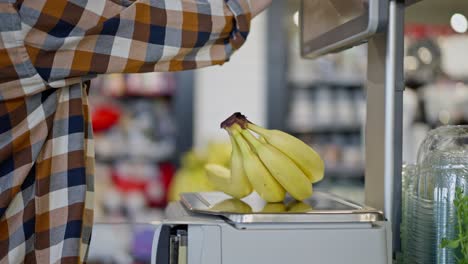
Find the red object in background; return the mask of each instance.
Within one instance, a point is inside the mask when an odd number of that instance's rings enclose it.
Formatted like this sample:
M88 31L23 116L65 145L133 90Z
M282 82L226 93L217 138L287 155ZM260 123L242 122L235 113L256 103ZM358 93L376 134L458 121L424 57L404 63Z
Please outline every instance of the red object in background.
M176 167L172 163L168 162L162 162L155 168L159 170L159 178L150 180L142 179L137 179L136 177L132 177L132 175L121 175L115 170L112 171L111 176L116 188L121 192L125 193L135 191L139 192L144 193L147 203L150 207L159 208L165 207L167 205L168 195L169 186L174 175L176 171ZM151 187L152 183L153 184L159 185L161 193L159 195L149 194L153 190L148 190L147 187Z
M447 36L457 34L449 25L433 25L415 24L405 25L405 35L416 39L420 39L429 37L440 36Z
M119 109L118 108L114 106L110 106L106 105L107 106L96 106L95 109L92 114L92 119L93 131L96 133L104 131L109 129L113 126L118 123L121 114Z
M160 174L159 183L161 186L164 193L157 199L152 198L151 196L147 194L147 198L149 206L159 208L164 207L167 205L168 195L169 186L174 175L176 171L176 168L172 163L168 162L164 162L159 165L160 170Z
M118 190L125 193L127 192L138 191L143 192L148 182L148 180L137 179L134 177L130 177L133 175L122 175L117 172L117 170L113 170L111 174L112 179L115 185Z

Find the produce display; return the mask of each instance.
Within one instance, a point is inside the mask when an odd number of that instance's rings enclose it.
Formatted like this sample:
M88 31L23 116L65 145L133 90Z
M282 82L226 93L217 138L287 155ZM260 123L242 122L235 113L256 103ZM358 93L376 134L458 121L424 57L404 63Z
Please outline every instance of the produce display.
M229 143L221 142L212 142L207 145L205 149L193 149L184 154L181 159L180 167L176 172L169 186L168 195L168 201L176 201L180 199L180 193L194 192L215 191L213 184L209 181L204 169L205 164L210 164L218 166L224 169L226 165L229 167L231 152L231 146Z
M300 140L282 131L265 129L251 122L241 113L235 113L222 123L221 127L228 132L232 147L230 166L209 163L204 166L207 177L215 190L223 192L235 198L240 199L246 197L254 191L267 202L274 203L283 201L287 193L299 202L311 196L313 191L312 184L321 181L324 175L324 163L320 156L309 146Z

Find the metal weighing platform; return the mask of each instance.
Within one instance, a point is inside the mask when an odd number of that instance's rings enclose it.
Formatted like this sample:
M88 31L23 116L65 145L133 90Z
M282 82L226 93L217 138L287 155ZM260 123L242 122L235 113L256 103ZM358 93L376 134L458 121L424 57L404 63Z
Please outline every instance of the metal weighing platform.
M329 194L316 192L312 197L302 203L302 208L293 212L261 212L266 204L260 197L253 195L241 200L235 200L222 193L187 193L182 195L181 202L170 204L166 210L167 218L164 225L160 226L154 239L152 263L165 264L181 263L198 264L234 264L243 263L247 264L322 263L356 263L365 264L388 263L392 257L388 247L391 242L389 222L384 220L383 214L376 210L350 202ZM285 204L296 203L292 200L286 199Z
M237 227L252 224L289 223L346 223L365 222L370 223L384 220L383 214L377 210L345 200L337 196L328 193L316 192L308 199L299 203L290 198L285 199L280 208L287 207L283 204L303 205L302 208L298 208L293 212L286 210L262 211L267 206L276 204L268 204L257 196L237 201L222 193L216 192L210 192L208 193L188 193L182 195L181 203L192 215L197 214L202 214L216 216L223 218L230 224ZM227 203L225 207L216 207Z
M265 202L254 194L241 200L234 200L222 193L187 193L182 195L181 201L169 204L166 210L167 219L161 222L153 239L152 264L306 264L310 263L329 264L355 263L360 264L391 264L400 248L399 229L401 214L401 166L402 124L404 11L406 6L418 1L384 0L302 0L301 13L301 46L303 58L312 58L338 51L366 42L368 47L367 106L367 115L365 133L365 206L325 193L316 192L293 210L289 204L295 202L287 199L283 205L272 205L266 211ZM335 18L337 10L352 18L344 21Z

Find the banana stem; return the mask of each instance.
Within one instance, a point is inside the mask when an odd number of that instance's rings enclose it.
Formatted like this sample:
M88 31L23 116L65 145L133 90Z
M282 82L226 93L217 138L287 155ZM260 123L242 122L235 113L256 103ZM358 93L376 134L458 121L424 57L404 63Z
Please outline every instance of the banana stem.
M247 128L262 136L266 134L267 130L261 127L249 122L248 124L247 122Z
M233 133L231 133L228 129L228 132L230 140L232 146L231 157L232 158L234 151L235 148L239 146L238 145L235 140Z
M261 145L262 143L255 137L254 137L250 131L245 128L252 123L248 123L247 119L239 113L235 113L229 118L225 121L223 122L222 126L231 136L235 136L240 133L241 137L245 139L247 144L251 146L253 151L255 152L255 148ZM240 122L246 122L242 124L237 123ZM260 128L257 129L260 130ZM240 144L239 141L238 144Z
M250 131L246 130L242 130L241 133L244 138L252 145L254 149L261 145L262 143L256 138L252 135Z
M235 123L228 126L223 129L226 129L230 135L234 135L233 136L241 133L242 129L239 124Z
M236 133L234 137L234 139L237 144L237 145L244 156L245 156L249 155L252 150L249 144L242 136L237 130Z
M237 112L233 114L221 123L221 128L227 128L231 127L235 124L237 124L244 128L246 127L246 123L248 123L248 121L245 116L238 112Z

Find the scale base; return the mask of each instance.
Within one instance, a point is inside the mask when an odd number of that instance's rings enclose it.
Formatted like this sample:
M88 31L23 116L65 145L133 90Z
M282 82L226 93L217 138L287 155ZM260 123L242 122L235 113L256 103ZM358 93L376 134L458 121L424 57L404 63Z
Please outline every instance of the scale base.
M156 251L159 257L157 264L181 263L196 264L227 264L250 263L255 264L318 263L336 264L349 263L372 264L391 264L391 231L389 222L384 220L381 213L365 207L351 203L329 194L316 192L311 198L304 201L309 205L315 205L314 209L295 212L260 212L266 203L260 199L253 197L248 197L242 201L251 207L251 211L245 213L236 211L237 207L227 207L223 210L213 210L218 202L229 201L230 197L220 193L194 193L182 195L183 201L170 203L166 210L167 218L162 225L166 230L165 234L185 233L187 244L183 250L187 252L186 259L175 262L164 262L163 254L172 255L179 250L173 246L169 249L159 246L170 244L171 235L162 236L156 233L154 240ZM355 216L367 216L360 218Z

